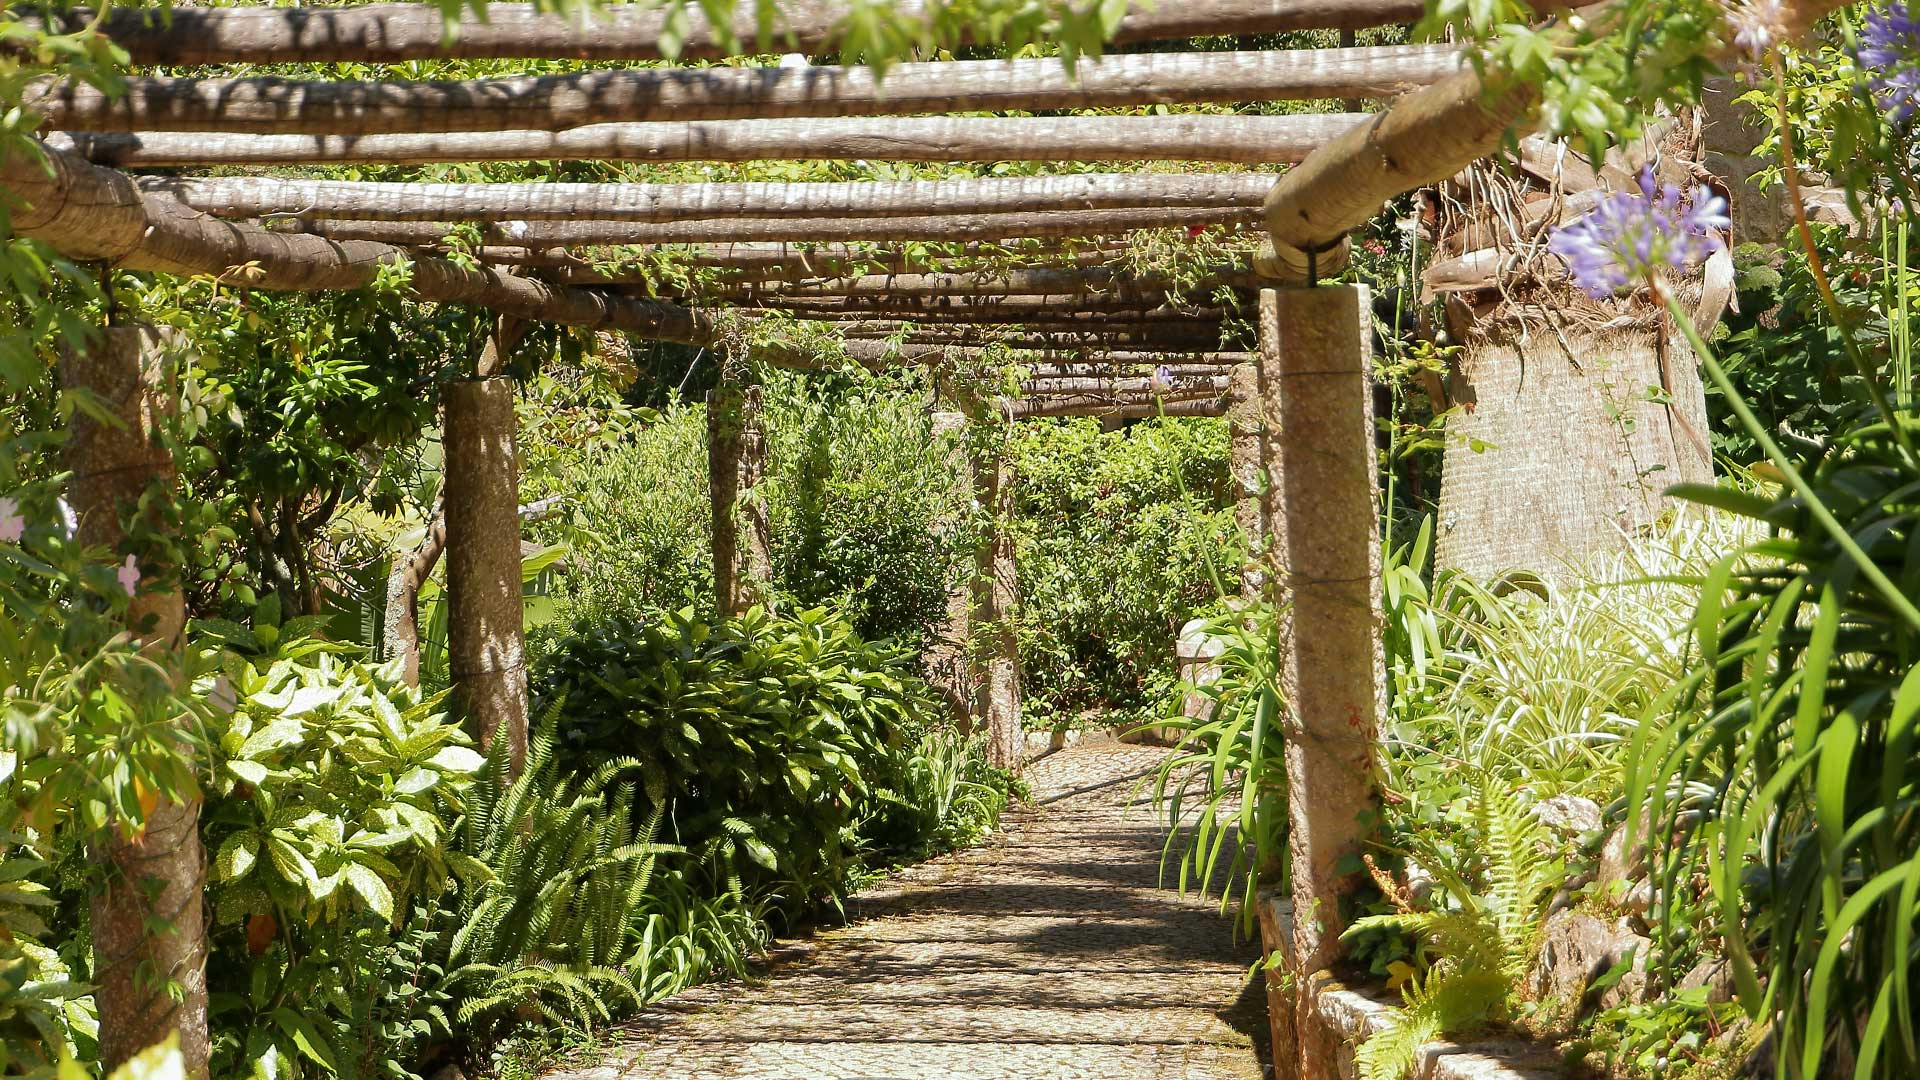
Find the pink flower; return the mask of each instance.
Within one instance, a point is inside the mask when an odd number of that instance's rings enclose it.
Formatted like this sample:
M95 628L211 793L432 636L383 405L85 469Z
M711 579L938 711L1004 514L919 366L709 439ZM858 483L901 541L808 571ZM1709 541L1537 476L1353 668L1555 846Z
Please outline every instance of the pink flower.
M0 497L0 541L18 544L24 535L25 521L19 510L18 501L9 497Z
M130 554L116 573L117 580L130 599L135 596L141 579L141 575L134 556Z

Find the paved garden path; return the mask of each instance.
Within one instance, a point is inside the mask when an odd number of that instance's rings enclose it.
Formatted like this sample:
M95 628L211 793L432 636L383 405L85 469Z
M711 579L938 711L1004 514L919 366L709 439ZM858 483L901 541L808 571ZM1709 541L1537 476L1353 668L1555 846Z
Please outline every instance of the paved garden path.
M1034 805L1009 812L1005 832L978 847L909 870L860 895L849 907L850 921L781 951L764 983L717 985L681 994L608 1036L611 1047L594 1067L562 1070L559 1080L1259 1080L1265 1019L1261 995L1244 978L1257 950L1235 937L1216 904L1157 887L1160 835L1137 783L1166 751L1102 741L1082 744L1042 758L1028 769Z

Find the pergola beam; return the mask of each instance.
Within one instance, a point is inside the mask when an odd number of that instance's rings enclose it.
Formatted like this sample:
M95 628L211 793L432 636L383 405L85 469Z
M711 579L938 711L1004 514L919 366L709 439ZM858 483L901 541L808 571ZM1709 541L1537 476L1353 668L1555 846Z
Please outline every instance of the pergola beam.
M906 117L596 124L559 131L516 131L344 136L235 134L216 131L53 134L48 143L97 163L123 167L196 167L220 165L410 165L510 161L738 162L768 160L856 160L942 162L1052 161L1119 162L1166 160L1266 165L1296 163L1367 115L1342 113L1265 116L1215 115L1023 117Z
M478 254L483 262L543 267L591 274L599 267L629 268L663 260L679 265L718 268L737 280L803 281L822 277L889 273L956 272L975 262L1046 261L1050 267L1102 267L1125 257L1127 246L1123 241L1062 238L1023 238L1000 241L976 241L951 245L951 250L930 249L917 243L909 246L826 242L736 242L699 244L592 247L577 251L507 245L487 245Z
M703 295L733 302L766 304L826 297L1000 297L1054 295L1149 298L1177 288L1195 292L1223 287L1257 289L1263 279L1252 269L1227 265L1203 268L1192 280L1178 281L1159 274L1132 275L1123 267L1039 267L956 272L879 274L817 278L798 281L772 280L728 281L703 291ZM541 277L569 284L641 283L658 280L661 275L640 269L608 273L579 265L542 270Z
M1115 402L1097 399L1063 398L1013 400L1006 405L1005 414L1012 420L1087 416L1120 419L1144 419L1158 416L1175 417L1216 417L1225 415L1227 404L1225 398L1208 398L1178 401L1136 402Z
M908 63L888 69L883 88L869 67L754 68L744 67L622 69L520 78L455 81L299 81L273 77L219 78L132 77L117 97L85 84L41 80L29 88L23 104L55 129L101 131L217 131L259 134L350 135L567 129L591 124L1019 111L1023 112L1299 99L1390 98L1445 77L1460 68L1459 50L1442 44L1339 49L1135 54L1082 62L1072 74L1055 58Z
M194 209L224 217L284 217L386 221L616 221L660 223L713 218L895 217L1159 207L1189 209L1258 207L1274 177L1255 173L1185 174L1093 174L920 181L641 184L538 182L502 183L410 183L299 179L267 176L223 177L142 177L142 189L178 199Z
M255 8L245 7L117 9L108 13L102 29L139 65L184 66L217 64L392 63L431 59L559 58L601 61L665 59L659 45L672 9L686 18L680 59L715 59L740 50L817 52L833 46L848 8L831 0L782 0L772 40L758 41L754 4L734 4L728 29L717 33L696 4L610 5L598 13L547 14L525 3L489 3L484 20L465 12L451 28L436 5L391 3L343 7ZM1238 34L1268 34L1319 28L1344 29L1413 22L1425 14L1422 0L1187 0L1178 4L1141 4L1124 13L1108 36L1115 43ZM87 24L94 12L76 9L62 23L75 28ZM895 8L909 14L926 10L918 0L902 0Z
M618 245L749 242L965 242L1037 237L1070 238L1108 236L1148 229L1254 224L1259 218L1259 208L1149 208L881 218L771 218L701 219L653 224L583 220L544 222L497 222L482 225L481 242L488 245L504 243L534 248ZM274 232L305 233L342 240L355 239L414 246L440 246L456 228L455 223L276 219Z

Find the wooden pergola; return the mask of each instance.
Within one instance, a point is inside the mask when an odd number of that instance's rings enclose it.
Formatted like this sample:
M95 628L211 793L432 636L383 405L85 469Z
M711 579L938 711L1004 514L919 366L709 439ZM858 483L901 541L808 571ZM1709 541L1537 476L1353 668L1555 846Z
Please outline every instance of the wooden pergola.
M1369 386L1371 315L1363 286L1318 287L1344 264L1346 236L1398 194L1445 178L1490 152L1535 102L1527 86L1488 87L1451 46L1420 45L1283 51L1151 52L1084 61L1070 75L1056 59L900 63L883 80L864 66L594 68L574 74L459 81L302 81L273 76L136 74L118 98L78 85L36 85L26 105L46 118L45 159L0 161L15 230L75 258L131 270L211 276L239 288L302 291L363 289L387 264L406 263L417 299L487 308L499 316L473 378L448 387L445 406L446 501L455 691L482 731L524 748L526 714L511 384L503 360L526 321L559 323L696 346L723 347L741 328L792 322L870 369L920 364L947 370L1016 350L1030 372L1018 397L950 400L974 422L1056 416L1230 416L1241 528L1270 551L1289 610L1287 752L1296 920L1286 969L1300 977L1273 991L1278 1076L1333 1077L1336 1051L1313 1019L1307 977L1333 963L1372 807L1375 733L1381 712L1376 472ZM660 59L664 13L620 5L581 22L506 3L447 32L434 5L396 5L109 12L103 28L140 69L541 57L607 63ZM811 183L413 183L313 180L266 167L546 161L735 162L778 159L1129 164L1131 170L977 179ZM749 603L766 568L765 522L742 507L762 468L755 387L726 381L710 400L717 584L723 607ZM1111 36L1122 43L1408 24L1424 12L1420 0L1185 0L1130 9ZM1001 529L984 540L973 585L974 620L1002 630L975 665L977 721L1016 765L1020 738L1011 542ZM1171 227L1260 239L1260 250L1180 279L1129 268L1128 234ZM1169 105L1201 106L1342 99L1346 112L1301 114L1029 115ZM139 381L152 337L116 328L75 371ZM830 0L782 4L789 48L827 47L842 11ZM979 502L1003 511L1012 491L1004 461L988 451L971 462ZM811 370L842 359L761 334L754 361ZM682 57L724 60L726 39L692 12ZM696 288L665 287L646 267L660 257L706 270ZM1150 162L1220 163L1215 172L1154 173ZM1234 320L1256 324L1256 348L1234 347ZM733 35L753 38L752 12L742 8ZM1361 100L1396 101L1364 115Z

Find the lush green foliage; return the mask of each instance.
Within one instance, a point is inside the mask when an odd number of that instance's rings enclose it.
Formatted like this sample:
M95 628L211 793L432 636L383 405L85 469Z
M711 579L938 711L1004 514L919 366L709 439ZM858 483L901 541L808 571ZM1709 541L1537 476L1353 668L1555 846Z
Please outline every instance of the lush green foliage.
M768 423L771 460L767 488L777 594L784 605L801 608L833 603L847 607L857 631L866 638L895 637L918 643L945 614L947 598L959 577L966 493L953 439L935 437L930 414L917 387L900 379L844 378L817 380L788 375L769 383Z
M392 1071L380 1033L408 1021L409 1000L392 994L394 949L404 917L417 903L430 905L447 887L449 872L448 820L481 760L434 700L400 684L396 671L342 661L327 646L295 640L268 663L234 662L207 689L211 698L232 700L232 712L213 733L213 778L204 817L213 919L209 966L218 1069L297 1075L313 1066L350 1076Z
M1905 417L1862 425L1806 459L1800 470L1815 498L1740 496L1715 488L1695 495L1763 521L1775 534L1724 558L1700 579L1701 602L1693 624L1698 663L1654 708L1635 748L1631 791L1657 834L1680 842L1658 845L1664 889L1696 870L1708 874L1740 996L1750 1013L1777 1017L1782 1073L1812 1077L1831 1053L1848 1053L1862 1076L1905 1075L1920 1065L1908 988L1914 974L1915 816L1912 809L1920 766L1914 743L1920 698L1916 643L1920 622L1864 570L1872 566L1910 597L1916 590L1914 493L1920 465L1898 435L1920 426ZM1837 535L1815 515L1823 505L1844 531Z
M1170 680L1179 626L1207 610L1220 596L1214 574L1238 565L1224 421L1150 420L1106 433L1094 419L1018 424L1010 444L1017 486L1015 529L1020 600L1020 650L1030 724L1100 706L1139 707Z
M1178 740L1178 748L1161 762L1154 775L1153 798L1166 814L1168 834L1162 862L1163 876L1176 877L1179 889L1218 890L1223 906L1237 898L1243 927L1251 931L1257 909L1254 900L1258 887L1286 888L1288 876L1287 788L1283 748L1284 698L1278 665L1281 655L1278 612L1264 602L1206 621L1203 632L1220 646L1216 676L1197 682L1182 680L1161 703L1163 714L1150 724ZM1168 856L1174 857L1178 875L1166 875ZM1189 711L1190 699L1201 707Z
M792 905L803 906L840 892L861 856L912 852L939 824L913 795L912 752L939 709L927 688L911 673L905 652L859 639L845 615L822 609L777 616L758 610L714 624L686 610L646 624L615 624L559 642L537 679L537 692L544 700L567 700L562 753L590 768L613 756L630 755L642 763L651 810L666 807L665 836L692 851L714 882L735 893L781 888Z

